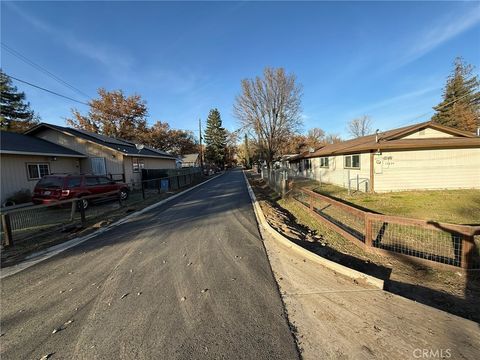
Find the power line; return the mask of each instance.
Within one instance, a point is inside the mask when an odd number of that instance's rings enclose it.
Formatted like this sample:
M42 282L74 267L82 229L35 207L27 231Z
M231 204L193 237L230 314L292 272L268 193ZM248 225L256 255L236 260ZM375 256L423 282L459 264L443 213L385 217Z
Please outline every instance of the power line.
M5 43L1 42L1 46L7 51L14 56L38 70L44 73L51 78L74 91L87 98L90 99L90 96L85 93L79 89L62 79L45 68L31 60L17 51L5 44Z
M437 107L436 111L437 110L441 109L458 101L472 94L467 93L447 103ZM430 114L434 112L434 110L431 110L427 112L409 120L408 121L401 124L399 125L406 125L418 119Z
M92 103L87 103L53 91L40 86L29 82L10 75L7 75L11 78L22 83L49 93L84 105L92 107L105 112L106 113L110 115L116 116L120 116L119 115L118 113L109 112L96 106ZM193 132L200 131L197 129L175 129L177 130Z
M47 92L60 97L79 103L85 105L90 106L90 104L70 97L65 95L63 95L48 89L42 87L31 83L20 79L10 75L7 75L11 78L15 80L25 84L33 87Z

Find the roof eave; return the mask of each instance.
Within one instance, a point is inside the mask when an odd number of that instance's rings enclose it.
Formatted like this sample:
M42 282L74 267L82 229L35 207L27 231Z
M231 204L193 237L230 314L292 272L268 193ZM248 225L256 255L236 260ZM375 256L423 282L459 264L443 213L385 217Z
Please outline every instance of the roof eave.
M22 155L43 156L63 157L82 158L86 158L86 156L81 154L64 154L52 153L32 152L27 152L11 150L2 150L4 149L0 150L0 154Z
M158 155L152 155L136 154L132 154L123 152L121 153L125 156L136 157L141 157L156 158L160 158L164 159L175 160L176 158L172 156L170 156L164 155L166 156Z

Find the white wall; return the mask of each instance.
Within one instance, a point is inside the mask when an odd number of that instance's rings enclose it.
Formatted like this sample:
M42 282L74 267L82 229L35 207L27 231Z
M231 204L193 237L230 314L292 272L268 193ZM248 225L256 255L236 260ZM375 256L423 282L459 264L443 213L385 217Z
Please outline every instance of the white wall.
M50 173L80 173L79 159L66 157L57 157L54 161L52 157L42 156L18 155L2 154L0 162L0 185L1 189L0 204L4 203L8 197L12 195L16 192L23 189L33 190L38 180L29 180L27 173L27 163L49 163Z
M453 137L455 136L441 131L439 131L431 128L427 128L422 130L421 130L404 137L401 138L404 139L416 139L435 138L440 138Z
M351 180L350 182L352 189L356 189L357 183L356 179L358 174L360 184L359 189L365 192L370 174L370 153L362 153L360 156L360 169L348 169L344 168L344 155L333 156L329 156L329 168L320 167L320 158L311 158L314 177L315 180L333 184L347 188L348 188L349 176Z
M107 174L123 174L123 162L122 164L123 157L120 153L103 146L88 141L81 138L70 135L51 129L46 129L35 135L38 137L73 150L90 157L96 157L105 158L106 170ZM81 160L81 173L92 173L91 165L91 161L88 157Z
M480 188L480 148L472 149L454 149L384 152L380 155L375 155L374 160L375 191L380 192L423 189L457 189Z
M174 159L149 158L146 157L138 157L143 160L145 165L144 169L176 169L176 160ZM133 173L133 157L129 156L124 156L125 178L127 184L139 183L141 180L141 172Z

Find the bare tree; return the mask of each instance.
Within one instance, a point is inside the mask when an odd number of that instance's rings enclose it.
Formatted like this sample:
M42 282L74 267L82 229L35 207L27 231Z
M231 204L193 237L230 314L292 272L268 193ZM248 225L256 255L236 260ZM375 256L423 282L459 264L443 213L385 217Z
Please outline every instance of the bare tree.
M325 139L325 142L328 144L333 144L338 143L343 141L339 135L335 134L328 134Z
M372 131L372 122L371 118L367 115L363 115L362 117L351 120L348 124L348 131L353 138L364 136L370 134Z
M284 68L265 68L263 78L245 79L241 82L242 93L236 99L234 106L234 114L239 120L243 128L254 131L265 160L269 166L279 151L283 142L291 135L297 133L302 123L301 118L301 86L297 84L295 74L286 74Z
M308 147L311 148L316 149L320 147L325 144L325 132L320 128L313 128L308 131L306 138L306 142Z

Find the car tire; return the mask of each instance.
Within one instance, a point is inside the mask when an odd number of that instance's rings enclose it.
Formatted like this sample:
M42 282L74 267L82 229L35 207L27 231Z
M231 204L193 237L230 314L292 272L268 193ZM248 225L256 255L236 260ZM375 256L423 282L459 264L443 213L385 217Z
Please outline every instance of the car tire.
M77 206L79 210L80 208L81 210L82 206L85 211L87 209L89 205L89 201L87 199L83 199L81 198L79 200L78 198Z
M122 201L127 200L129 193L127 189L121 189L120 192L120 198Z

